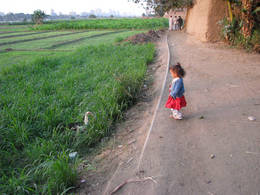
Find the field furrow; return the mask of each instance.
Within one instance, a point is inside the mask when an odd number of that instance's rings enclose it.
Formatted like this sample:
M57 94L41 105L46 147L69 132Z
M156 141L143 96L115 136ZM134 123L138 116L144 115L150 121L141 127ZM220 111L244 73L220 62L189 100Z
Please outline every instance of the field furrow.
M82 31L78 32L72 32L64 34L60 34L54 35L43 37L39 37L28 39L19 40L13 41L8 42L0 43L0 46L7 45L15 44L19 43L28 42L32 41L39 40L47 39L57 37L70 35L74 34L78 34L86 32L87 31Z
M110 34L103 36L93 37L90 39L85 39L79 42L76 43L78 44L73 44L61 45L61 46L57 48L59 49L65 50L70 49L76 49L78 48L87 46L92 45L108 44L112 44L116 42L119 42L130 36L141 33L145 32L147 31L125 31L118 33L114 34Z
M73 31L49 31L49 32L41 34L35 34L31 35L28 37L13 37L6 39L0 39L0 45L1 43L12 42L22 40L27 40L28 38L32 39L37 38L50 37L48 36L58 35L70 33ZM18 42L17 44L19 44Z
M27 26L17 25L0 25L0 29L22 29L27 28Z
M36 32L24 34L9 35L5 36L0 36L0 39L4 39L16 37L21 37L28 36L32 35L39 34L49 33L51 31L44 31L42 32Z
M43 39L27 42L23 42L10 45L5 45L1 47L0 46L0 50L6 50L15 49L24 50L24 49L28 50L33 49L39 49L48 48L55 44L63 43L67 41L71 41L77 39L88 36L99 34L107 32L112 32L110 31L85 31L84 33L76 34L72 34L65 36L54 37L42 40ZM78 43L74 44L77 45Z
M85 37L84 37L77 39L73 40L60 43L52 45L51 47L45 49L53 49L57 48L61 46L73 44L84 40L93 38L97 37L104 36L111 34L115 34L123 32L125 32L124 30L122 31L107 32L105 33L97 34Z
M1 28L0 31L0 35L11 34L16 33L14 34L18 33L22 33L33 32L31 31L1 31Z

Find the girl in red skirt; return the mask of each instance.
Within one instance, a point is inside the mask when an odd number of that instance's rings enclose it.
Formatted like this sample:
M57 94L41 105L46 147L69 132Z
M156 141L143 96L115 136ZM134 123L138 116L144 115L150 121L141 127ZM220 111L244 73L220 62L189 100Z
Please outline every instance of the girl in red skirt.
M183 119L183 114L180 112L181 108L186 106L186 101L184 95L185 90L184 87L183 78L185 75L185 70L181 67L180 63L177 63L177 64L169 68L171 75L173 78L173 80L170 86L169 91L170 93L167 101L165 105L165 107L171 109L172 113L173 114L169 117L176 119L176 120L180 120Z

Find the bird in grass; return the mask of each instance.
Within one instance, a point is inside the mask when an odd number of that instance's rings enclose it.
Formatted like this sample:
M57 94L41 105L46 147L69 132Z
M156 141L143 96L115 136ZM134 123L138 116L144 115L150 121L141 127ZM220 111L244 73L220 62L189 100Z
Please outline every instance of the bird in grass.
M85 113L84 120L84 124L87 125L88 125L89 120L88 117L90 115L94 116L93 115L92 113L88 111L88 112Z
M84 125L80 126L77 126L76 129L76 134L79 135L79 133L85 131L88 124L89 120L88 116L90 115L95 116L90 112L86 112L84 116Z
M90 112L86 112L83 118L83 120L84 124L81 123L83 122L78 122L69 124L69 128L72 130L74 130L78 133L77 134L81 131L82 131L86 130L86 128L88 124L89 120L88 116L89 118L89 115L95 116Z

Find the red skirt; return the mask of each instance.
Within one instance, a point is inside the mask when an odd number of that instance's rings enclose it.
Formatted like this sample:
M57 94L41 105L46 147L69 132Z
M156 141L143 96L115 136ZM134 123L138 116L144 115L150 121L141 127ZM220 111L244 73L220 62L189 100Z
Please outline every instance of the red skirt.
M175 99L171 96L169 95L168 99L165 105L166 108L172 109L179 110L183 107L186 107L186 103L187 105L185 98L185 96L183 96L179 98L178 97Z

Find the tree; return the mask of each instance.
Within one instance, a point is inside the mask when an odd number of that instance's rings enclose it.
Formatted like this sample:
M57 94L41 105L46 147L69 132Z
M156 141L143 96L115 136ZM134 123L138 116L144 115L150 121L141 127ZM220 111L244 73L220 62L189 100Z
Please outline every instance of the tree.
M32 16L32 19L34 23L38 24L42 24L45 17L46 19L47 15L43 12L45 11L38 10L35 10Z
M245 39L249 39L251 36L254 29L255 28L256 28L258 23L259 23L257 11L257 9L259 6L260 2L257 0L229 0L230 4L231 3L241 11L235 14L235 19L237 19L241 21L241 33ZM233 22L231 17L229 21ZM230 7L230 11L232 15L232 11Z
M90 17L88 18L96 18L96 15L92 14L88 16Z
M190 7L193 5L193 0L131 0L135 3L139 3L143 6L148 10L153 10L156 14L161 16L166 12L173 8L177 8Z
M242 24L242 33L245 38L249 38L251 35L254 24L253 12L252 8L253 9L254 4L256 4L256 0L242 0L242 13L241 18L243 23Z

